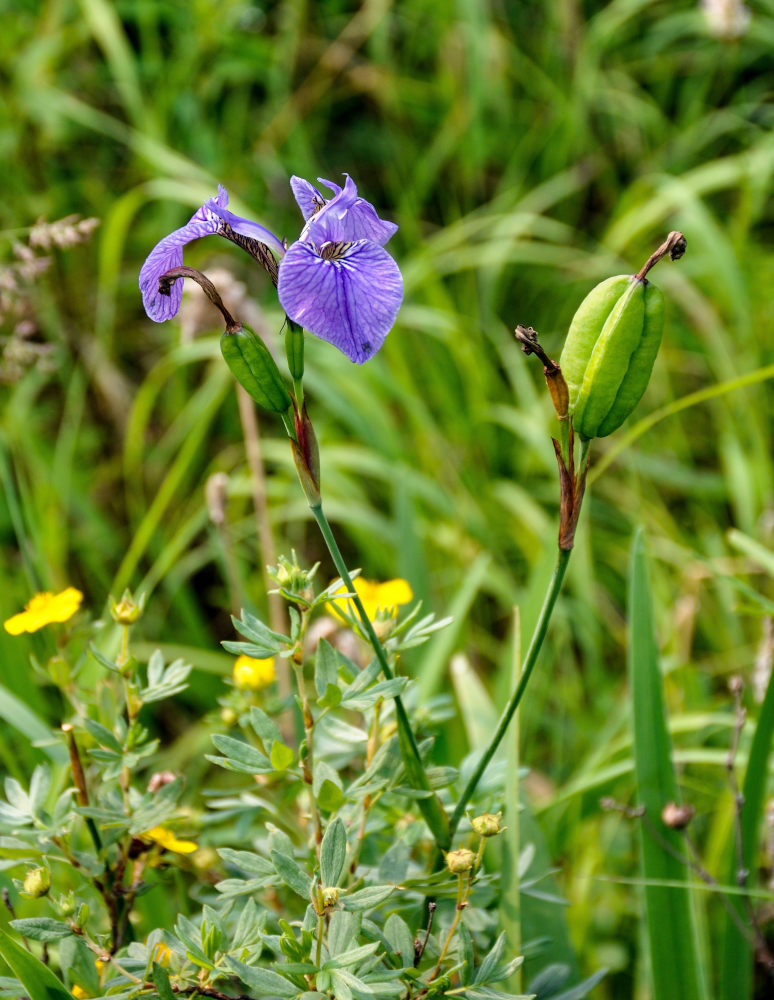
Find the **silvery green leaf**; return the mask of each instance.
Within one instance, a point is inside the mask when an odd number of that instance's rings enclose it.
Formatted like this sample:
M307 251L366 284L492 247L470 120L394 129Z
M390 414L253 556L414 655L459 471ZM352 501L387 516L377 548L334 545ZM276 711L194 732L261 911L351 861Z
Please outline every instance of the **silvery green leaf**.
M312 879L298 864L294 859L275 850L271 850L271 859L277 873L291 889L304 899L309 899L312 886Z
M405 968L413 965L415 956L414 951L414 936L405 921L397 913L392 913L387 919L384 926L384 934L389 942L392 952L400 956L402 966Z
M256 943L260 940L267 918L267 912L259 908L255 900L251 898L245 903L234 931L230 950L235 951Z
M393 699L404 694L407 687L412 683L409 677L395 677L375 684L362 693L349 697L345 695L346 707L358 711L363 712L371 708L379 701Z
M85 717L83 721L85 728L96 741L97 743L118 753L123 752L123 746L112 732L106 727L92 719Z
M477 984L486 984L490 982L496 982L503 978L500 972L502 964L502 958L506 942L505 932L502 932L498 937L493 946L475 971L473 979L473 982Z
M151 656L148 665L148 685L140 691L140 698L147 703L158 701L172 696L185 690L187 686L187 679L192 667L181 658L174 661L165 669L161 652L157 649Z
M248 966L229 955L226 958L227 963L247 987L260 993L285 998L295 997L304 991L275 971L260 967Z
M267 713L257 706L251 706L250 711L250 724L260 739L267 744L274 740L281 740L281 733L278 725Z
M281 648L274 645L271 646L255 642L246 642L229 640L221 642L222 647L227 651L239 655L246 655L254 658L263 659L275 656L279 653Z
M378 905L386 899L394 892L396 887L391 885L377 885L363 888L339 898L344 910L353 911L370 909Z
M473 943L470 932L462 920L458 925L457 938L458 942L457 949L457 953L461 966L459 975L461 985L466 986L470 984L473 978L474 964L474 950Z
M275 871L274 866L266 859L255 853L227 848L220 848L217 852L224 862L237 866L244 871L261 877L272 876Z
M258 750L245 742L222 734L214 734L211 741L219 751L225 755L231 765L236 769L244 770L248 773L270 773L273 768L268 758Z
M353 681L345 688L344 693L345 699L349 699L366 690L378 677L381 670L381 665L378 660L374 657L365 668L357 673Z
M73 934L69 927L61 921L45 917L35 917L31 918L15 919L8 923L24 937L44 942L58 941Z
M325 778L320 787L316 797L318 807L325 812L335 812L340 808L344 801L344 797L343 792L338 785Z
M331 915L328 928L328 937L327 941L330 954L334 956L347 951L358 939L362 922L359 914L345 912L341 910L335 910Z
M281 885L281 881L274 872L272 877L265 877L249 879L239 879L233 878L222 880L215 885L215 890L225 899L231 899L246 895L250 896L267 887Z
M30 810L36 817L42 810L51 785L51 775L50 768L46 765L41 765L35 766L30 782L29 796L30 806Z
M372 942L338 954L328 962L326 964L326 969L353 967L357 966L367 958L373 955L378 948L378 942Z
M322 698L326 693L328 685L337 686L338 678L338 663L336 651L325 638L321 638L318 644L315 657L314 680L318 696Z
M339 745L354 746L368 742L368 734L363 729L350 725L339 718L327 715L317 724L325 729L325 738Z
M320 848L320 876L323 887L333 887L338 885L345 864L347 849L347 840L346 831L341 818L337 817L327 826Z
M315 798L318 798L322 784L326 781L331 783L341 790L341 779L337 772L323 759L319 759L315 761L315 766L313 778L313 791Z

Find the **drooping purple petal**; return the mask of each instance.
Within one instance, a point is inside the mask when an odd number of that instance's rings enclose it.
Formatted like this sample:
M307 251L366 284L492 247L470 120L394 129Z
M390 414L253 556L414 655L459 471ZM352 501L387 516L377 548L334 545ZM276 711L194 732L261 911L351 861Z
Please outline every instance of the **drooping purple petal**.
M358 240L344 247L333 248L334 258L325 257L313 244L297 241L289 247L279 267L279 299L288 316L317 336L336 346L353 362L361 364L370 358L381 346L394 322L402 300L403 288L402 278L397 264L383 248L371 240Z
M226 189L219 185L218 194L198 209L186 225L176 230L158 242L146 259L140 272L139 283L146 312L150 318L157 322L162 322L174 316L179 309L182 296L182 282L178 281L171 288L169 296L158 294L158 283L160 276L171 268L181 266L183 261L183 246L198 238L216 233L220 224L220 218L214 209L223 210L229 201Z
M334 197L327 201L315 212L305 216L307 221L300 238L318 245L328 241L353 241L361 239L367 239L383 246L398 229L398 225L380 219L373 205L358 195L356 186L349 175L345 174L345 185L343 189L332 181L318 178L319 183L334 191ZM307 186L319 196L319 191L310 184Z
M290 179L290 186L304 218L306 220L319 211L325 204L326 200L319 190L306 180L293 175Z
M280 240L264 227L235 215L227 210L228 194L225 188L219 185L218 194L198 209L186 225L165 237L153 248L142 267L139 277L139 283L146 312L150 318L157 322L162 322L173 317L179 310L182 297L182 280L172 284L169 296L159 294L158 283L160 276L172 268L181 266L183 262L183 247L188 243L201 237L218 233L226 222L236 232L262 242L280 254L284 253L284 247Z

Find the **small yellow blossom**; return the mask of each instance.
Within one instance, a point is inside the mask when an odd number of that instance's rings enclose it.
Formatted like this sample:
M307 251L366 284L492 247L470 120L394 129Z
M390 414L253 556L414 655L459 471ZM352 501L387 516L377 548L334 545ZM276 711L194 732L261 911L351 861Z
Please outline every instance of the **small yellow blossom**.
M24 611L13 616L4 622L5 629L12 635L18 635L25 632L35 632L47 624L64 622L70 619L77 611L83 599L83 594L75 588L70 587L57 594L46 592L36 594L26 605Z
M77 1000L84 1000L82 999L91 996L86 990L76 983L71 989L71 993L73 997Z
M391 617L397 617L398 606L409 603L413 598L413 593L409 584L404 579L398 578L381 583L357 577L353 582L353 586L362 603L368 617L373 623L379 610ZM358 612L351 598L335 598L331 603L332 610L342 619L341 609L358 619ZM339 593L347 593L346 587L341 587ZM340 608L343 601L344 607Z
M162 941L155 943L151 951L151 962L154 962L164 967L168 967L170 962L171 954L171 949Z
M150 841L161 846L164 850L168 850L176 853L187 854L192 853L198 849L198 845L192 841L178 839L173 832L161 826L157 826L140 835L143 840Z
M234 664L233 679L236 688L258 690L267 686L275 680L275 661L273 657L262 659L250 657L246 655L240 655Z

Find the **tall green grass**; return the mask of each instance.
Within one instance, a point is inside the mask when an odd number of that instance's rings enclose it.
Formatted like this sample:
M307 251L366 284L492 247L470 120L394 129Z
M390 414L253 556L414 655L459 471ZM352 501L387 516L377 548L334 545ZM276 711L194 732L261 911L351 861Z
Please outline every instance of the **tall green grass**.
M749 673L761 635L759 610L740 597L739 582L772 597L759 567L727 544L731 527L763 546L771 545L771 191L774 109L767 63L774 34L774 4L758 3L750 32L734 43L712 39L694 2L431 3L426 0L187 4L47 0L18 6L5 18L0 135L8 168L0 224L6 232L75 212L103 219L93 243L58 253L30 299L42 337L55 345L55 367L0 388L0 451L8 466L0 508L0 615L11 615L36 587L80 586L97 613L108 591L127 584L153 591L145 624L148 640L185 648L200 673L185 713L210 706L228 659L214 656L234 601L218 535L208 525L203 483L216 470L230 478L227 534L242 592L257 611L266 603L235 399L217 357L217 322L192 344L178 344L176 324L152 325L141 312L135 276L149 247L225 182L238 210L293 238L300 223L286 178L353 175L365 195L401 227L391 246L406 275L406 303L381 355L358 371L320 342L308 343L309 397L321 438L328 509L350 562L374 578L403 574L430 608L457 613L454 629L406 668L419 674L423 698L447 687L449 655L464 650L497 705L509 684L511 608L519 604L528 635L550 570L557 504L550 403L509 334L517 322L533 324L555 357L576 304L597 279L636 268L671 227L688 235L688 255L656 276L668 301L667 332L651 385L629 428L595 446L597 468L563 597L520 719L521 755L550 856L562 860L570 933L584 973L609 966L599 997L641 996L642 948L634 915L635 829L598 808L599 795L635 796L624 661L627 552L634 524L643 524L653 553L652 586L679 782L699 809L697 836L722 881L732 825L723 762L733 723L725 681L731 672ZM281 546L323 559L279 429L261 420L272 527ZM59 708L27 666L38 641L0 636L0 683L50 724ZM260 303L270 330L282 323L270 287L233 248L210 241L189 247L190 264L227 263ZM3 730L2 755L8 768L32 756L13 730ZM463 751L455 723L442 735L438 750L455 762ZM729 390L678 402L720 382Z

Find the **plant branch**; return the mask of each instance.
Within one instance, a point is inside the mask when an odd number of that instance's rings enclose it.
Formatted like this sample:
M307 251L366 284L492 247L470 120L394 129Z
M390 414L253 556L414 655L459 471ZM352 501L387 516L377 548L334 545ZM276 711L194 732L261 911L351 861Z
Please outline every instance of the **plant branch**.
M552 612L562 585L568 563L571 550L559 548L556 563L522 668L518 683L502 714L495 732L488 746L482 755L475 770L464 789L450 820L450 835L452 838L481 778L504 736L514 714L520 703L543 644Z
M418 800L418 805L430 829L438 847L447 851L451 843L448 818L438 798L432 790L420 756L418 746L404 706L400 697L396 695L395 702L400 744L404 763L410 780L415 788L429 793L427 797ZM338 573L348 591L354 595L351 599L356 608L364 631L373 649L385 678L392 680L394 673L388 662L386 653L376 634L360 599L356 592L342 555L320 503L309 504Z

